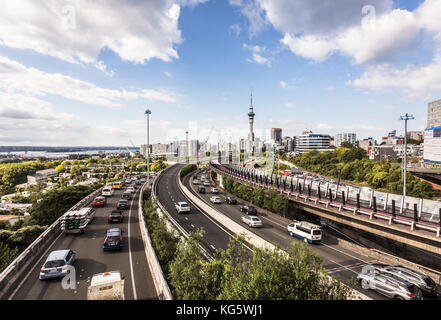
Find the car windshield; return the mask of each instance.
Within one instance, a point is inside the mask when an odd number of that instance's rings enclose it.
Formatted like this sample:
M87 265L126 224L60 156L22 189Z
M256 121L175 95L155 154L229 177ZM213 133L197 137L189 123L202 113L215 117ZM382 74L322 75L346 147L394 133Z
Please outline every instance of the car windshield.
M129 202L126 200L120 200L119 202L123 204L125 204Z
M109 236L107 239L107 241L118 241L120 237L117 235L111 235L113 236Z
M321 231L319 230L313 230L312 234L315 235L320 235L321 233Z
M426 284L430 286L434 286L437 284L429 277L427 277L423 279Z
M411 294L415 294L416 292L416 286L412 284L413 285L409 285L408 284L407 289Z
M186 203L181 203L181 207L188 207L188 204Z
M253 221L261 221L257 218L252 218Z
M44 268L54 268L61 267L65 265L65 262L62 260L53 260L51 261L47 261L45 264Z
M121 214L121 212L119 211L112 211L111 214L113 216L120 216Z

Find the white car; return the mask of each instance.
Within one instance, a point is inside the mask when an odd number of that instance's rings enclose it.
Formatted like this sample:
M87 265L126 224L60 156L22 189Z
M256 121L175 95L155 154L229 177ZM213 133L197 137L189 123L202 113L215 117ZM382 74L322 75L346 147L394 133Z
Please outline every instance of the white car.
M126 192L129 192L134 193L135 191L136 190L132 187L128 187L126 190Z
M219 190L215 187L214 186L211 190L212 193L214 194L218 194L219 192Z
M219 198L221 197L215 196L214 196L210 198L210 202L215 203L213 204L218 204L222 203L221 199Z
M111 197L113 195L114 191L112 187L110 186L105 186L102 191L102 196L109 197Z
M200 184L199 183L199 180L193 180L193 184L196 185Z
M185 202L179 202L175 204L176 211L179 213L186 212L190 212L190 208L188 204Z
M202 184L205 186L210 186L210 183L207 181L206 181Z
M240 219L242 219L242 222L247 224L251 227L262 227L263 224L261 220L258 218L254 216L244 216Z

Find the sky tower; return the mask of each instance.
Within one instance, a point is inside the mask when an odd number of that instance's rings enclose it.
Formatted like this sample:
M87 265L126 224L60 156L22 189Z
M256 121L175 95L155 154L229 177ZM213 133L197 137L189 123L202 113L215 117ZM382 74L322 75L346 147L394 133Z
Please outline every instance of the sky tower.
M254 142L255 139L253 129L254 118L255 114L253 110L252 95L252 90L251 92L251 98L250 107L248 115L249 118L250 130L248 139L253 142Z

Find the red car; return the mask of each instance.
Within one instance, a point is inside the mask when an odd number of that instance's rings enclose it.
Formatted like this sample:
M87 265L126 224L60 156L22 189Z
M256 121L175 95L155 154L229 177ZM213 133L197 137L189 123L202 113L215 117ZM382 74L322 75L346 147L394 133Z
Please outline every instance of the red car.
M92 205L94 207L104 207L106 204L106 198L101 196L100 196L98 197L97 197L93 200Z

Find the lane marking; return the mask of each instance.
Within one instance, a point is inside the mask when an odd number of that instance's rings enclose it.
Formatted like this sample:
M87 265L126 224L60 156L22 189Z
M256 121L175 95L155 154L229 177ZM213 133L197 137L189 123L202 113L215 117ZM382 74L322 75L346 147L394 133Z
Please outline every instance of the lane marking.
M133 290L134 300L137 300L136 287L134 278L134 274L132 258L131 243L131 234L130 221L133 203L135 196L136 198L136 192L135 195L132 200L129 212L128 223L128 242L129 256L129 260L131 275L132 288Z
M334 263L349 271L351 271L353 273L358 275L358 272L356 272L339 263L332 260L328 260L331 261L333 263Z
M212 245L209 246L214 250L216 250L216 248Z

